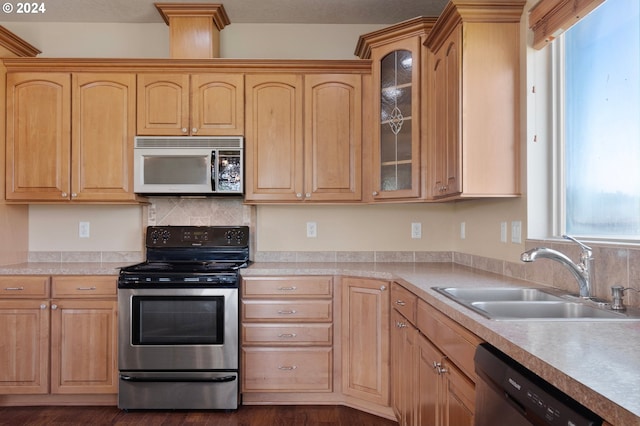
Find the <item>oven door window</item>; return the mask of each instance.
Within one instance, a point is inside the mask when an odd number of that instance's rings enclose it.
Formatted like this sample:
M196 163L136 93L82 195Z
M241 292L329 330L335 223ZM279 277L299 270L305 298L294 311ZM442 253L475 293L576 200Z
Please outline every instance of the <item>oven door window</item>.
M133 296L132 301L132 345L193 345L204 344L208 345L224 343L224 296Z

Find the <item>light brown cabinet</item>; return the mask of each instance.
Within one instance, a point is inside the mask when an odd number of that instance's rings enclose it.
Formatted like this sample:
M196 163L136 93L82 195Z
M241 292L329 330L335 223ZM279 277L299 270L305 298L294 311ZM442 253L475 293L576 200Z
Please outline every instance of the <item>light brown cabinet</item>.
M370 175L373 200L400 199L417 199L423 196L423 187L425 159L421 141L421 130L424 125L421 97L425 95L421 90L423 70L424 42L435 22L435 18L419 17L361 36L356 52L362 59L372 59L373 83L373 124L374 130L371 147L372 165Z
M0 276L0 328L6 344L0 348L0 359L7 363L0 370L1 383L0 393L15 396L32 394L47 395L92 395L106 394L115 396L117 392L117 351L116 278L112 276L83 276L63 277L23 276ZM42 404L46 399L36 400Z
M470 5L466 3L459 7L457 0L451 0L423 44L428 47L426 83L423 94L426 104L427 129L424 133L428 146L428 197L435 200L489 197L510 197L519 195L520 155L520 96L520 67L519 26L524 1L490 1Z
M7 81L6 200L25 201L130 202L136 199L133 189L133 138L135 134L135 78L134 74L100 73L8 73Z
M302 392L325 393L333 391L333 278L324 276L312 277L244 277L242 281L241 324L241 350L242 391L245 395L253 393L281 393Z
M372 279L349 277L343 277L342 282L342 379L343 393L365 401L371 402L381 407L388 407L390 391L389 374L389 282Z
M246 144L246 182L245 199L249 202L290 202L357 201L361 199L361 185L362 77L358 74L283 74L279 75L247 75L246 80Z
M219 136L244 135L244 75L240 73L232 74L217 73L191 74L183 73L179 74L138 74L137 135L178 136Z
M473 360L476 346L480 343L480 339L445 316L395 282L392 287L392 321L391 325L393 392L392 398L394 411L401 426L422 425L445 426L473 426L475 407L475 376Z

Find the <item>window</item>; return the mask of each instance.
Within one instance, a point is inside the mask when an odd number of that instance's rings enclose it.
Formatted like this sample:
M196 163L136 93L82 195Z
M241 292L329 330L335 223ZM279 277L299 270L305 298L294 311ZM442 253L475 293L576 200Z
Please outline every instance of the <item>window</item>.
M572 235L617 240L640 240L640 5L637 0L606 0L603 4L562 35L553 47L559 49L557 73L560 97L557 101L560 127L559 173L560 215L559 230Z

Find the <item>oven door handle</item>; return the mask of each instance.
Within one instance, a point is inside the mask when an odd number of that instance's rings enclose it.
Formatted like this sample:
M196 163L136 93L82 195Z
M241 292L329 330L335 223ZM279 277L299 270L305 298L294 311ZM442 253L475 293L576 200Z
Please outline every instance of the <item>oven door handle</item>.
M216 383L231 382L236 380L237 376L235 375L216 377L195 378L195 377L190 378L180 377L162 377L158 376L154 377L151 376L147 377L139 377L121 374L120 375L120 379L125 381L132 382L211 382Z

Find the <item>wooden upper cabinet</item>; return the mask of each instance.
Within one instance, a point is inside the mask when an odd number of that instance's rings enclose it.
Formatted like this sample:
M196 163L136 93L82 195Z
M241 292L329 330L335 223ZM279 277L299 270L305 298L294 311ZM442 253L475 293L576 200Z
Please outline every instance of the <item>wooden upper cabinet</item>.
M138 74L138 106L137 131L138 135L179 136L213 136L244 135L244 76L240 74L212 74Z
M8 73L7 78L7 128L6 151L6 200L32 200L57 201L68 198L70 190L71 133L71 76L67 73Z
M133 141L135 134L135 74L73 74L72 129L72 182L71 199L79 201L121 201L134 200L133 185Z
M250 75L246 77L247 86L246 177L246 201L294 202L355 201L361 200L362 78L360 74L309 74L304 76L296 74L281 75Z
M356 201L361 199L361 176L362 172L361 161L362 97L361 75L307 75L305 79L305 180L304 199L308 201Z
M245 200L250 201L292 201L303 200L303 126L302 122L303 106L303 76L296 74L282 74L280 75L246 75L246 82L246 166L245 171L246 175Z
M54 73L9 73L7 77L8 90L7 101L7 142L6 199L14 201L134 201L132 170L135 101L135 78L133 74L85 73L80 74Z
M423 71L423 43L435 22L435 18L419 17L361 36L356 52L362 59L372 59L373 83L372 91L373 115L371 153L372 162L370 175L372 192L371 196L374 201L405 199L410 200L422 197L423 166L421 139L421 130L423 126L421 88Z
M428 197L437 200L490 197L508 197L520 195L520 96L520 48L519 44L520 22L524 1L487 1L471 5L465 1L460 6L453 0L446 7L424 44L429 50L427 65L430 74L427 80L427 104L428 130L426 134L429 156Z

